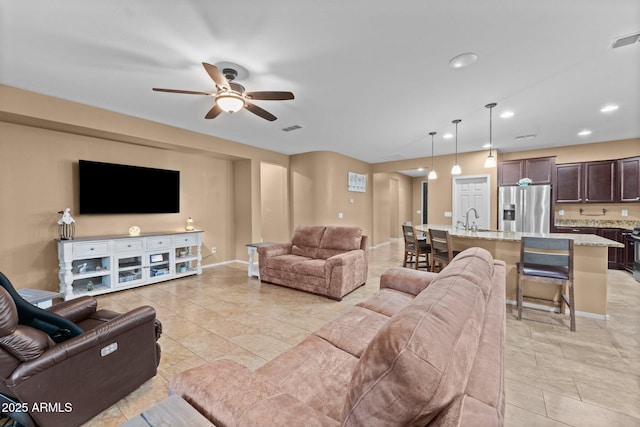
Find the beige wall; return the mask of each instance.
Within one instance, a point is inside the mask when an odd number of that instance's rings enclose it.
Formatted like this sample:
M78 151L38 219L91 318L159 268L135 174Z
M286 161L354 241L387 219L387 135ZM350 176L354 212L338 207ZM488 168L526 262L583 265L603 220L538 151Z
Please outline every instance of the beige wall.
M438 175L438 179L429 181L428 204L428 219L431 224L451 224L451 218L445 216L445 212L452 212L452 176L450 171L455 159L454 154L446 156L435 156L434 161L434 168ZM481 175L489 175L490 179L491 215L491 224L495 224L497 216L497 168L485 169L484 162L488 153L487 151L480 151L468 153L458 154L458 162L462 169L462 176ZM431 157L373 164L374 175L381 173L401 170L416 169L431 164ZM421 183L425 178L414 178L412 186L412 203L410 219L416 224L421 223L421 215L416 212L421 209Z
M261 197L261 229L262 233L261 240L273 242L284 242L290 239L289 220L289 214L290 206L288 194L288 170L280 165L275 165L267 163L262 163L260 175Z
M373 189L371 183L371 166L367 163L336 153L323 151L319 151L290 156L290 164L291 220L292 229L301 224L311 224L357 226L362 227L365 234L372 238L373 229L372 225L373 217L372 211ZM347 191L347 182L348 172L353 172L368 175L366 193L351 192ZM343 213L343 219L338 218L339 211Z
M53 240L57 235L56 223L59 211L69 206L76 220L76 236L125 235L131 225L137 225L145 232L184 230L186 217L193 216L196 228L204 230L203 264L247 258L246 243L257 241L262 237L260 167L263 162L288 168L289 156L214 137L195 133L140 119L0 85L0 232L3 238L0 242L0 268L17 286L52 290L57 288L57 255ZM177 214L143 215L77 215L77 161L83 159L178 170L181 174L181 212ZM133 197L141 189L126 189L122 198ZM217 254L211 254L211 246L217 247Z
M493 152L498 161L551 156L556 156L556 164L640 156L640 139L624 140L553 148L505 153ZM428 219L431 224L451 224L451 218L445 217L445 212L452 211L452 177L449 171L454 162L454 155L434 157L434 168L438 174L438 180L429 181ZM624 204L596 204L592 205L576 204L563 204L556 207L556 215L559 209L564 209L565 216L555 216L559 219L586 219L579 212L580 207L587 212L601 212L603 208L607 209L606 219L640 220L640 203L626 203ZM461 176L490 174L491 183L491 227L497 226L497 169L484 169L484 161L487 155L487 150L458 154L458 160L463 172ZM414 169L431 165L431 157L373 164L374 177L383 172ZM421 223L421 215L416 212L421 209L421 182L425 178L414 178L411 214L414 224ZM629 211L627 217L621 217L622 209ZM385 223L385 218L378 221L374 219L375 223Z
M377 245L388 241L392 238L401 238L401 225L406 221L411 221L411 211L413 202L412 198L413 190L413 182L412 178L402 174L393 172L376 173L373 176L374 185L373 204L373 226L374 228L372 244Z
M204 229L204 263L209 264L236 259L246 259L246 243L264 240L287 240L296 224L358 225L363 228L373 244L384 243L394 236L404 220L420 223L421 178L412 179L395 171L431 165L431 157L372 165L340 154L322 151L289 156L108 111L0 85L0 234L0 268L20 287L55 289L57 285L57 263L55 246L57 211L70 207L77 218L77 236L125 234L131 225L138 225L144 231L182 230L187 216L193 216L197 228ZM181 210L180 214L90 216L77 214L77 159L83 159L181 170ZM640 139L504 154L496 153L500 160L557 155L559 163L640 155ZM433 223L451 223L444 213L451 210L451 168L455 156L436 156L433 163L440 178L429 183L429 221ZM496 197L497 170L483 168L486 151L458 154L463 175L491 174L492 200ZM281 203L264 197L273 186L279 192L288 186L285 192L288 219L267 230L272 203ZM347 192L347 172L359 173L368 175L367 191L363 193ZM639 204L625 204L630 219L640 218ZM584 206L563 205L567 218ZM492 223L496 216L496 203L492 202ZM604 206L612 212L620 210L620 206ZM218 254L211 254L211 246L216 246Z

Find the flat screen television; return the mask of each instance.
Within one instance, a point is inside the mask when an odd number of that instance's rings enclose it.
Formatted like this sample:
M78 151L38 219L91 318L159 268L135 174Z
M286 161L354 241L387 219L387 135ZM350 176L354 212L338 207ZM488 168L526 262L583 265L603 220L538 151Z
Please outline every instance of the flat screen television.
M143 214L166 213L180 213L180 171L99 162L84 160L79 160L79 214Z

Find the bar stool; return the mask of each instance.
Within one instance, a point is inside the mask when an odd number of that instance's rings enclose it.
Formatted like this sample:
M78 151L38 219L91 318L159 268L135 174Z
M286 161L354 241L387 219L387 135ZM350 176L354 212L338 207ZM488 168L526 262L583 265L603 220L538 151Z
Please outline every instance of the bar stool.
M575 332L576 328L575 321L573 261L574 243L572 239L564 239L529 237L522 237L521 244L520 261L518 265L518 287L517 296L518 320L522 319L523 291L523 281L532 281L553 284L560 286L560 313L565 314L565 305L569 307L570 313L570 330ZM564 292L565 285L568 289L568 297Z
M435 271L435 266L437 262L441 269L449 263L461 251L453 251L450 239L449 233L445 230L432 229L428 229L431 248L431 271Z
M411 262L412 257L415 257L415 269L418 269L419 265L420 256L424 256L425 262L428 269L429 267L429 255L431 252L431 246L427 243L426 238L421 238L417 235L414 226L404 225L402 227L405 245L403 263L403 267L406 267L407 262Z

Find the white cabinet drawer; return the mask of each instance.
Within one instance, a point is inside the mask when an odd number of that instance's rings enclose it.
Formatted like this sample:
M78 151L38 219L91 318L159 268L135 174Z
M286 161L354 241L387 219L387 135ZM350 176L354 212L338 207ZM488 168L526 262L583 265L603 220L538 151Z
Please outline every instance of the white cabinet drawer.
M109 254L110 248L110 241L102 241L104 242L97 241L99 242L75 243L73 246L73 258L80 258L98 256L105 256Z
M143 239L126 239L124 240L115 240L115 252L122 252L139 251L143 249Z
M198 238L197 240L198 235L182 235L178 236L175 236L174 239L176 248L177 247L192 246L197 244Z
M160 237L151 237L146 239L146 245L148 250L162 249L171 248L172 246L172 240L171 236L164 236Z

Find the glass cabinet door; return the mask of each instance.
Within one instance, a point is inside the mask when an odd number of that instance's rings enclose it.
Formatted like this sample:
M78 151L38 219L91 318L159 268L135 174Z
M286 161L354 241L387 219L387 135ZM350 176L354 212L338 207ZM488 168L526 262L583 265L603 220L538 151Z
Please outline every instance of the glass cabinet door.
M117 276L117 281L116 286L125 286L144 281L144 278L142 260L143 260L142 255L136 255L138 254L129 256L122 255L116 256Z

